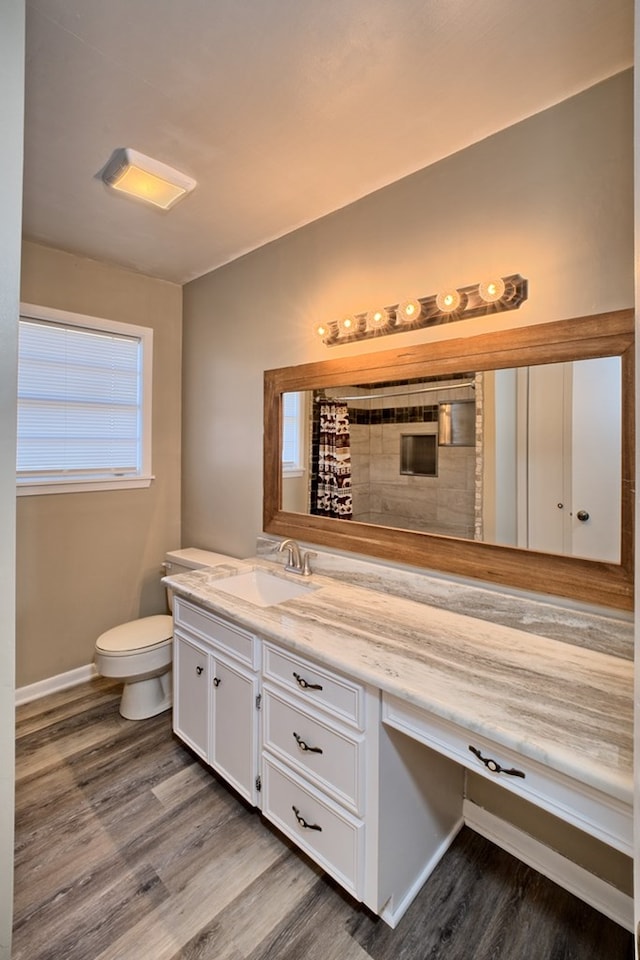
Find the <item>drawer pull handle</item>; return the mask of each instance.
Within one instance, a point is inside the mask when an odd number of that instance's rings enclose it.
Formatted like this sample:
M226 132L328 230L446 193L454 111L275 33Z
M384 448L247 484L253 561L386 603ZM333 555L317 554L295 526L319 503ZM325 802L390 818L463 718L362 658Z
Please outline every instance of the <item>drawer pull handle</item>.
M196 672L199 677L203 672L203 669L205 669L201 666L197 666L196 668Z
M504 774L518 777L525 778L525 773L514 768L508 769L503 768L498 762L490 758L485 758L478 749L470 745L469 749L491 772Z
M312 824L308 823L300 813L300 811L294 806L291 807L297 820L299 825L305 829L316 830L322 832L322 827L316 824Z
M296 732L293 732L293 736L297 743L300 749L304 752L311 752L313 753L322 754L323 752L322 748L309 746Z
M221 681L221 679L217 677L214 677L213 680L213 685L217 688L219 685Z
M310 683L303 678L298 673L294 672L293 675L300 687L304 689L317 690L321 690L323 689L322 685L318 684L314 684Z

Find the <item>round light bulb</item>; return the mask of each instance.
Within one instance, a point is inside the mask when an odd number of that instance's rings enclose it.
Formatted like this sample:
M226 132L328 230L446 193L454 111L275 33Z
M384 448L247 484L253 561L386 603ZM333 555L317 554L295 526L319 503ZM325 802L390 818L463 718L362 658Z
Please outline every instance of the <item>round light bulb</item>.
M482 300L488 303L494 303L501 299L505 291L505 281L499 278L500 279L493 279L483 282L479 285L479 294Z
M417 300L406 300L399 304L397 311L397 317L401 322L408 323L415 323L420 317L422 313L422 304Z
M445 313L449 313L457 310L461 302L461 296L457 290L447 290L437 295L436 300L436 305L439 311Z
M372 311L367 314L366 323L368 330L379 330L387 326L389 318L387 310L385 308Z
M319 322L314 325L314 331L315 335L324 340L331 335L331 330L328 324L321 322Z
M337 321L339 332L342 334L348 335L354 333L357 328L357 323L355 317L351 315L348 315L341 318Z

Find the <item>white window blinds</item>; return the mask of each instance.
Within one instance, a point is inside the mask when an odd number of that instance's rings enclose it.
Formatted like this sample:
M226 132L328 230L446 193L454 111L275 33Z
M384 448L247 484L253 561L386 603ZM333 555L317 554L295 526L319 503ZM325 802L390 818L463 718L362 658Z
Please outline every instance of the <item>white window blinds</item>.
M21 317L19 323L17 482L30 482L140 476L142 469L143 394L142 375L143 352L141 338L69 324Z

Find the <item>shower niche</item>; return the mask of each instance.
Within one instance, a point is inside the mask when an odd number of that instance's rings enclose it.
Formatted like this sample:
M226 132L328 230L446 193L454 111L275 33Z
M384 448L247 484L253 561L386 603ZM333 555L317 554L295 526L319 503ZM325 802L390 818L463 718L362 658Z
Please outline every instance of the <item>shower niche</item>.
M416 476L437 477L438 473L438 460L437 453L438 447L436 434L402 434L400 438L400 474Z

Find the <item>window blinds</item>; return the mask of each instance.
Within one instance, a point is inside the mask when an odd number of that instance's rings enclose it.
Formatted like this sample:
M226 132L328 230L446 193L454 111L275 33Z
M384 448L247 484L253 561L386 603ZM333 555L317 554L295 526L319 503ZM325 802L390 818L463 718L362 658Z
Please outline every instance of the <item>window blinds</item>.
M142 346L140 338L21 317L19 323L18 413L17 469L19 480L95 477L112 477L138 474L141 468L142 400Z

